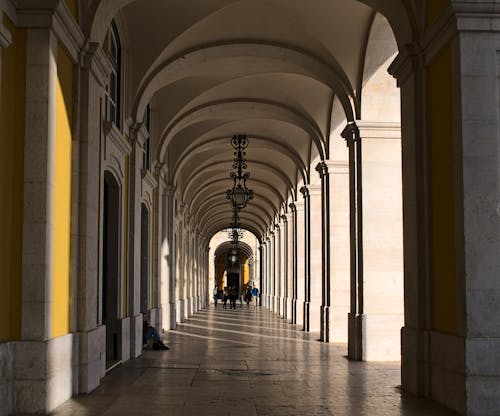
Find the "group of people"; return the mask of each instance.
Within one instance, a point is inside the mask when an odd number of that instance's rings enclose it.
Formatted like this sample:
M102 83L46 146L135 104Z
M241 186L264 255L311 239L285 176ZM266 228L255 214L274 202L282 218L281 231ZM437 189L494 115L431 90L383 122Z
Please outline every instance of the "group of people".
M213 291L213 295L215 307L218 305L218 300L222 301L223 308L226 309L227 307L227 302L229 299L230 305L230 309L235 309L238 296L240 299L240 306L242 306L244 300L249 308L251 302L255 308L256 308L259 295L259 291L257 287L247 286L246 290L244 295L239 296L238 290L237 286L225 287L224 289L220 289L216 285Z
M143 320L143 345L146 349L161 350L167 350L171 349L162 341L162 338L158 331L151 324L148 320ZM226 287L222 290L215 286L213 293L215 307L217 307L218 300L221 299L223 304L223 308L227 308L227 301L230 300L230 309L236 309L236 300L238 299L239 295L237 286ZM258 300L260 294L258 288L256 287L247 286L244 295L240 296L240 306L242 306L244 300L249 308L251 303L256 308Z

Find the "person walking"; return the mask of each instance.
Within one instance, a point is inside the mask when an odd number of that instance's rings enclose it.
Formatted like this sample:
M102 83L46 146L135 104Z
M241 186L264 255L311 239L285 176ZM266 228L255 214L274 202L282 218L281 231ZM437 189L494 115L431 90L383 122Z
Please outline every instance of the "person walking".
M247 286L246 292L245 295L245 299L247 306L248 309L249 307L249 306L252 301L252 290L250 286Z
M253 299L253 305L255 310L258 305L258 299L260 295L259 290L257 287L254 287L251 292Z
M213 291L213 295L215 307L217 307L217 304L219 296L219 290L217 285L216 285Z
M229 297L229 292L227 287L225 287L223 293L223 308L226 309L227 307L227 301Z

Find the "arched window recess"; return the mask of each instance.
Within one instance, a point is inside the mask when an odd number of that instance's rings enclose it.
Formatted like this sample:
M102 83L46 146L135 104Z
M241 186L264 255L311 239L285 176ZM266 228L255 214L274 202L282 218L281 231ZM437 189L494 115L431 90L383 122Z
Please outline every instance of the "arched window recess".
M105 89L106 98L105 115L106 120L114 123L120 129L121 118L120 120L121 96L121 80L122 64L121 59L122 49L118 29L115 21L113 20L110 28L104 42L104 48L111 63L111 69Z

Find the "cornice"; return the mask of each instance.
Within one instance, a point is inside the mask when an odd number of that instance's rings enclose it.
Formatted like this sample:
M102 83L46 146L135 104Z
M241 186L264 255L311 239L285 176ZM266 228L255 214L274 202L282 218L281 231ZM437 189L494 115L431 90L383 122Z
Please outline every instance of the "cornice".
M357 121L358 126L362 140L365 139L401 139L401 124L397 122L388 122L366 121Z
M322 162L326 165L329 174L348 174L349 172L349 163L350 162L346 161L326 160Z
M397 84L399 87L407 81L410 75L414 73L416 69L423 68L424 59L421 47L415 43L411 43L403 46L394 60L388 68L388 72L397 79Z
M0 47L4 48L9 47L12 41L12 37L10 32L0 21Z
M157 180L150 171L145 170L141 170L141 174L144 184L151 190L155 189L158 185L158 181Z
M81 63L82 67L90 69L91 72L101 87L105 87L109 74L111 71L111 65L104 51L100 46L100 45L94 42L90 42L85 45L82 51L81 58Z
M110 140L122 154L124 156L130 155L132 149L130 143L127 142L123 136L114 123L109 121L103 121L103 127L105 134L106 138L109 138Z
M137 128L136 133L136 139L138 143L141 147L143 147L145 142L149 136L147 129L143 123L141 123L141 125Z
M80 53L85 43L85 37L81 29L64 2L57 0L18 0L17 7L17 24L19 27L32 28L43 28L52 29L71 56L74 62L78 62Z

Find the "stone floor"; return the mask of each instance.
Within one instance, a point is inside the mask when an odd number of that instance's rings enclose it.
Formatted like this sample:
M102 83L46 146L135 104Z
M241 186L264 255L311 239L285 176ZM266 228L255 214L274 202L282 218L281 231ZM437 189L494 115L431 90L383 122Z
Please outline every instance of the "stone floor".
M255 310L244 306L235 310L216 308L212 305L165 335L171 351L147 351L138 359L129 361L113 370L93 393L70 400L51 413L58 416L103 415L200 415L282 416L295 415L376 416L453 415L431 402L401 392L399 363L364 363L348 361L345 357L346 345L322 344L315 340L315 334L305 334L262 308Z

